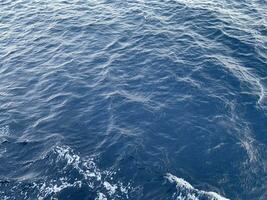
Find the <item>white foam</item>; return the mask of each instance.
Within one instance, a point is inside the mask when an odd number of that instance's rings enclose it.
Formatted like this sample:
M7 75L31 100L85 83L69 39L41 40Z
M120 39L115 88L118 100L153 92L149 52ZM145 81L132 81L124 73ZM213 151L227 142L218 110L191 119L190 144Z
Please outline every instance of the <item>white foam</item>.
M108 182L106 181L105 180L103 184L106 189L110 195L113 195L116 191L117 187L118 189L117 185L112 185Z
M130 183L123 183L115 179L116 172L109 170L102 170L98 167L93 158L84 159L77 154L68 146L56 146L52 151L48 152L49 156L50 161L44 160L44 161L52 165L46 167L58 170L54 172L56 176L49 177L49 176L38 182L34 182L32 187L37 193L37 200L50 199L57 199L58 194L68 188L80 188L86 185L94 191L96 192L95 200L122 199L129 199L129 194L136 191L135 190ZM214 192L208 192L196 189L190 183L169 173L166 175L166 179L175 184L177 189L176 193L173 194L173 199L180 200L198 200L202 199L215 200L229 200ZM80 174L76 177L69 177L70 173L74 172ZM14 191L24 186L19 184L15 186ZM25 200L28 196L27 192L23 193Z
M183 179L181 178L179 178L169 173L167 173L165 177L169 182L174 183L176 184L177 192L177 193L172 196L177 200L199 200L204 198L202 197L205 197L211 200L230 200L224 197L223 197L217 193L210 191L206 192L208 191L199 190L195 188L189 183Z
M96 195L98 195L96 199L94 200L107 200L106 196L102 193L101 192L97 192L99 193Z
M97 187L97 195L96 200L100 200L113 199L116 197L121 197L128 200L128 191L133 188L129 184L125 185L119 181L115 182L113 177L117 172L106 170L100 170L95 163L93 158L83 159L79 155L75 154L71 148L67 146L57 146L52 150L56 155L56 163L65 163L65 164L62 170L64 176L57 179L44 182L42 185L38 186L40 192L38 198L41 200L51 196L54 197L56 194L69 187L78 187L78 188L82 186L82 182L78 180L74 182L69 180L65 172L75 169L83 178L83 184L87 184L89 188L94 189L94 191Z
M40 188L43 189L46 194L57 193L68 187L74 186L72 184L65 182L60 183L62 184L58 184L52 185L48 187L47 188L44 182L43 187ZM41 200L41 197L40 198Z
M185 179L179 178L169 173L167 173L166 177L171 183L175 183L179 185L179 187L182 187L188 189L194 189L192 185L184 180Z
M10 136L10 130L8 125L7 125L0 127L0 136Z

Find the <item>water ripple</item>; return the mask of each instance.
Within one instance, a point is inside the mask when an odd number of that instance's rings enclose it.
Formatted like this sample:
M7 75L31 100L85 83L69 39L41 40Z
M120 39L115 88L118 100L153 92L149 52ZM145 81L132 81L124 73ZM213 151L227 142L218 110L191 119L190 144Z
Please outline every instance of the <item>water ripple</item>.
M112 1L102 0L44 1L22 0L5 0L0 2L0 85L0 195L7 199L139 199L225 199L219 193L230 199L266 199L267 171L266 145L267 111L267 5L265 1L255 0L251 1L181 0L148 1L142 0ZM193 184L186 188L177 183L182 180L170 174L175 174ZM166 173L171 182L176 182L175 189L170 182L166 182Z

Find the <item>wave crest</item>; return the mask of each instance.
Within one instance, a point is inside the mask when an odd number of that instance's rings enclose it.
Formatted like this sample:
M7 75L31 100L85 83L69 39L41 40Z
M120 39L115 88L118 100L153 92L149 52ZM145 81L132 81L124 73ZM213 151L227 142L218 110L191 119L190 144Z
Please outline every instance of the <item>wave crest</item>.
M167 173L165 177L170 183L175 183L176 185L177 192L174 194L173 193L173 198L177 200L200 200L204 199L209 200L230 200L226 198L221 196L217 193L209 191L207 192L208 191L199 190L195 188L189 183L183 179L181 178L179 178L169 173Z

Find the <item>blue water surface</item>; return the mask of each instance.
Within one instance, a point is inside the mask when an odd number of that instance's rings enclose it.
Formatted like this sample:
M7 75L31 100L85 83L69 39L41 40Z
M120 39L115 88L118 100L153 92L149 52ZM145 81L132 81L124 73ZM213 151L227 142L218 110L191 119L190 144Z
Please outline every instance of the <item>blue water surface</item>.
M48 199L71 200L107 200L111 199L158 200L267 200L267 9L267 2L263 0L162 0L0 0L0 200Z

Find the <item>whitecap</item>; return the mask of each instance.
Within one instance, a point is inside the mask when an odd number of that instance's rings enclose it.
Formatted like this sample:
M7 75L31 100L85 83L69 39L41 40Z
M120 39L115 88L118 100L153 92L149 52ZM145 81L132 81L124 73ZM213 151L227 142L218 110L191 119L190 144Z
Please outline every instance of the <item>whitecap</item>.
M102 170L98 168L93 158L88 158L86 159L82 158L77 154L70 147L63 145L65 146L56 146L52 151L52 153L56 154L56 164L65 163L65 165L62 170L63 170L63 174L59 173L59 177L55 180L49 180L38 186L39 190L39 194L38 198L41 200L51 196L54 197L56 194L69 187L81 188L82 184L86 184L90 188L97 191L97 195L95 199L98 200L113 199L117 197L120 197L124 199L128 199L129 192L132 188L129 183L125 184L119 181L115 181L114 175L116 174L116 171L108 170ZM82 179L79 179L73 182L66 176L68 170L72 171L74 169L81 175Z
M173 194L173 198L177 200L199 200L203 199L214 200L230 200L227 198L223 197L217 193L210 191L205 191L194 188L192 185L183 179L181 178L179 178L169 173L167 173L165 177L170 183L172 183L176 184L177 193Z
M116 186L118 185L113 185L106 181L105 180L103 184L106 189L110 195L113 195L116 191L118 187Z
M96 195L98 195L96 199L94 200L107 200L106 196L102 193L101 192L97 192L99 193Z

